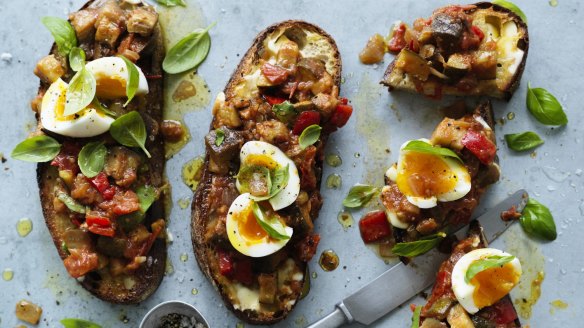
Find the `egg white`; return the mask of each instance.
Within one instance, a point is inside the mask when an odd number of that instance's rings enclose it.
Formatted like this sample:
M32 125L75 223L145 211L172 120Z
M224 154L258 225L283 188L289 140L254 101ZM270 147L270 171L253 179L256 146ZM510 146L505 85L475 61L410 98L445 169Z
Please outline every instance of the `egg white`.
M88 62L85 67L89 72L93 74L96 80L97 88L97 96L100 97L100 80L105 78L110 79L115 79L123 82L124 87L119 92L121 96L125 95L125 85L127 85L128 79L128 72L125 61L118 57L104 57ZM147 94L149 90L147 80L144 74L140 68L136 65L139 75L139 80L138 87L136 91L136 95L140 95Z

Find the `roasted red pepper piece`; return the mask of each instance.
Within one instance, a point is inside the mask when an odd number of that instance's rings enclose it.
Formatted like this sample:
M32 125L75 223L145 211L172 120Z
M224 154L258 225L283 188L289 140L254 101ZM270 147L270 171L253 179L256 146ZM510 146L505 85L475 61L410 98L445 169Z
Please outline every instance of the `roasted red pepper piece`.
M98 175L93 178L89 179L90 183L101 193L103 194L110 186L110 184L107 176L104 172L100 172Z
M253 284L254 280L252 269L251 260L247 258L235 261L235 268L233 278L234 279L248 286Z
M271 105L274 105L283 103L283 102L287 100L284 98L274 96L266 95L262 95L265 100Z
M382 239L391 235L392 231L391 227L384 211L373 211L368 213L360 220L359 225L360 233L362 238L365 243L370 243L378 241Z
M494 143L489 139L485 136L479 132L478 132L469 129L462 139L462 144L470 151L484 164L488 164L492 163L495 157L496 151L496 147Z
M485 36L482 30L478 27L474 25L472 25L471 28L472 32L479 37L480 42L481 41L483 40Z
M59 168L59 170L66 170L71 171L75 176L79 171L79 167L77 161L78 155L81 149L79 145L69 142L65 142L62 147L58 155L51 161L51 165Z
M337 105L335 110L332 115L330 121L331 124L339 128L344 126L348 121L351 116L353 111L353 107L350 105L345 104L341 103Z
M88 230L92 233L105 236L112 237L115 235L115 230L110 219L93 212L89 212L86 216L86 222L88 226Z
M502 325L511 323L515 321L518 317L513 305L509 299L509 298L505 297L496 303L491 307L494 311L496 313L495 317L495 321L498 325Z
M292 133L296 135L300 135L304 130L308 126L316 124L316 125L320 124L321 116L319 112L315 111L303 111L298 117L294 125Z
M403 23L398 26L394 27L392 39L389 41L388 45L388 49L390 52L397 53L401 51L402 49L406 47L406 43L405 36L406 27Z
M102 192L102 197L103 195L104 200L109 200L113 199L114 196L117 191L117 188L114 186L110 186L110 187L106 189L106 190Z
M89 226L88 229L89 231L95 234L109 237L113 237L115 234L115 229L112 227L105 227L97 225L91 225L93 226Z
M233 273L234 269L233 262L231 257L230 254L222 250L218 250L216 251L218 258L220 274L227 277L231 277Z
M277 85L284 83L288 78L289 72L285 69L279 66L271 64L267 62L261 66L261 71L265 78L272 84Z

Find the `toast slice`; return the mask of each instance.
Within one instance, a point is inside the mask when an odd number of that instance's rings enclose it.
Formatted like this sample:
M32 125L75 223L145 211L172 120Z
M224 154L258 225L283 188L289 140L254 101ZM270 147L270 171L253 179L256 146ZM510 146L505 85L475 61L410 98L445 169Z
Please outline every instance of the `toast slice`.
M413 242L448 230L468 223L474 210L478 206L481 196L489 186L499 180L500 170L496 153L496 141L494 131L494 121L492 107L490 101L484 101L472 112L457 118L444 118L434 131L430 140L425 139L429 144L450 150L460 158L442 159L451 162L444 168L441 161L434 162L435 158L421 157L416 151L400 149L400 161L392 166L387 172L385 177L386 185L382 190L381 199L393 228L393 234L397 243ZM420 158L424 161L432 160L433 164L420 167L415 161ZM434 172L439 168L444 169L444 174ZM419 166L409 171L407 166ZM440 189L444 186L449 186L448 190Z
M145 124L147 136L145 146L150 154L150 159L138 148L132 148L119 144L107 132L85 138L67 136L50 130L41 122L47 101L40 101L50 93L49 86L70 81L74 74L66 59L54 44L49 55L40 61L35 72L41 79L38 95L31 105L37 113L38 124L37 135L49 135L61 144L61 151L52 162L38 163L37 174L41 204L47 226L60 256L69 272L85 289L104 301L126 304L141 302L152 294L159 286L164 275L167 252L165 239L165 213L163 197L164 145L161 134L162 112L162 63L164 52L161 30L157 22L158 17L153 7L141 3L134 5L124 1L89 1L77 12L70 14L69 20L75 31L78 46L85 51L88 65L100 58L122 55L134 62L147 82L147 94L137 94L127 106L123 106L126 97L100 97L99 85L96 99L116 117L137 110ZM104 166L96 177L90 179L80 172L77 159L83 146L94 141L103 142L107 150ZM137 195L140 188L148 190L153 202L148 208L145 200ZM77 213L68 206L77 206ZM100 117L108 117L103 112Z
M420 93L433 98L440 98L444 95L473 96L484 95L509 100L520 82L528 54L529 42L527 25L521 18L511 11L498 5L487 2L480 2L473 5L454 5L438 8L428 20L421 18L415 21L412 28L401 22L394 28L393 38L390 44L390 50L399 51L396 57L386 70L381 83L389 87L389 90L401 90Z
M325 145L329 134L345 124L353 110L346 99L338 99L341 76L341 58L334 40L319 27L302 21L285 21L268 27L258 35L233 74L223 92L218 95L213 108L213 118L209 134L205 138L206 154L202 178L195 193L192 205L192 238L194 251L200 268L220 293L227 307L240 319L253 324L273 324L285 318L299 300L304 283L307 262L313 257L320 238L313 230L313 222L317 217L322 201L319 191ZM260 197L271 189L265 189L266 176L276 179L273 169L280 171L284 166L289 175L285 188L274 196ZM275 227L280 227L280 236L257 224L261 219L247 208L256 204L266 216L278 218ZM255 187L246 188L250 163L253 156L264 160L256 160L254 177ZM319 128L314 126L320 127L320 136L302 147L299 140L307 137L302 135ZM260 239L260 248L254 248L258 238L249 236L250 231ZM269 162L276 162L276 169L272 167L265 174Z

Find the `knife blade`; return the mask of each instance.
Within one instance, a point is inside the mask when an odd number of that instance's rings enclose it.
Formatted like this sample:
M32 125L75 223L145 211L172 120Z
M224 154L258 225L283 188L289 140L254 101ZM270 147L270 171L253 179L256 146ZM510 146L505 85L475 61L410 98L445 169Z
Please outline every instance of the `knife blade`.
M438 270L442 262L448 258L447 254L440 253L435 249L427 253L415 258L408 266L400 262L360 289L337 304L334 311L322 319L307 327L309 328L331 328L354 322L369 325L433 284ZM527 199L527 192L522 189L517 191L482 215L476 218L483 228L483 233L489 243L502 234L513 222L506 222L500 219L500 214L514 206L519 212L523 207ZM455 235L460 239L465 237L468 230L468 225L456 231Z

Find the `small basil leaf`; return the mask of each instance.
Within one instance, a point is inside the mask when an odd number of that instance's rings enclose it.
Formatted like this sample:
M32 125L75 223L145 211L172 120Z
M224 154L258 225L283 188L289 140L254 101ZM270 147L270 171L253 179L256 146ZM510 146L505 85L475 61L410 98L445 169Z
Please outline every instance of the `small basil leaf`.
M448 157L452 157L461 160L456 153L450 149L436 146L434 146L426 142L419 140L411 140L402 150L415 151L413 152L425 153L439 156Z
M77 46L77 40L75 32L73 28L70 23L66 20L56 17L43 17L41 21L45 27L49 30L53 37L58 48L59 53L63 56L65 56L70 52L72 48Z
M153 203L158 199L159 195L158 191L155 187L147 185L143 185L138 187L135 191L140 201L140 212L145 214Z
M536 133L529 131L520 133L512 134L507 134L504 136L508 146L513 150L518 151L523 151L530 150L544 143L544 142Z
M219 147L223 142L225 138L225 134L223 130L219 129L216 129L215 131L216 133L215 142L214 142L217 147Z
M65 318L67 319L63 319L59 322L65 327L63 328L101 328L103 327L95 323L85 320L73 318Z
M501 267L515 259L515 256L505 256L493 255L472 262L468 268L465 277L465 281L468 283L479 273L490 268Z
M101 102L96 98L95 96L91 104L94 108L103 112L107 115L113 117L117 117L118 115L118 114L108 109L108 108L101 104Z
M541 123L547 125L554 125L556 126L568 124L568 119L560 103L553 95L543 88L532 88L528 83L528 87L526 103L528 109L533 116Z
M273 173L271 177L272 183L270 191L270 198L274 197L288 185L289 175L289 164L282 168L277 168Z
M50 161L56 157L60 151L61 146L54 138L42 135L26 139L19 144L12 150L11 157L15 159L30 162L46 162Z
M186 2L185 4L184 0L156 0L157 3L163 5L167 7L172 7L179 6L186 7Z
M240 168L237 177L238 188L241 193L250 193L250 197L255 200L258 201L269 199L271 197L270 192L272 188L271 174L269 169L263 166L255 165L248 165ZM256 195L258 194L257 190L252 190L250 184L260 185L260 184L264 185L265 189L265 195Z
M107 154L107 148L105 147L103 142L99 142L95 141L97 142L92 142L85 144L79 153L78 158L78 164L81 171L87 178L92 178L98 175L103 169L105 163L105 159Z
M124 107L133 99L135 95L139 85L139 73L138 69L135 64L124 56L119 56L125 62L128 75L128 79L126 83L126 92L127 100Z
M210 49L211 41L208 31L216 24L214 22L205 29L197 29L186 36L182 39L170 49L163 61L163 68L165 72L172 74L180 73L196 67L205 59Z
M57 194L57 198L67 206L71 211L82 214L85 214L86 210L85 211L85 206L79 203L68 194L66 192L60 191Z
M527 20L526 16L523 12L518 6L511 2L506 0L494 0L491 2L507 9L508 9L513 12L518 16L527 24Z
M77 72L81 70L85 65L86 55L84 51L80 48L78 47L73 47L69 53L69 65L73 71Z
M145 125L143 120L139 113L135 111L132 111L117 118L110 126L110 134L116 141L125 146L130 147L140 147L149 159L151 156L145 147L146 137L147 137Z
M283 103L273 105L272 110L278 119L284 123L288 123L295 118L298 114L298 112L292 104L288 101L281 102Z
M411 328L419 328L420 322L420 318L421 314L422 306L416 306L412 317L412 323Z
M285 226L276 218L271 218L269 219L265 218L264 214L259 205L255 202L253 202L252 207L252 211L258 223L268 234L271 238L281 240L286 240L292 237L286 233Z
M92 73L88 71L84 66L80 71L75 74L70 83L67 89L64 116L73 115L87 107L94 99L96 92L96 80Z
M378 190L378 188L369 185L357 184L350 188L350 190L348 194L342 202L343 206L350 208L356 208L364 206L368 202L369 202Z
M317 142L320 137L320 135L322 128L318 125L314 124L305 128L303 132L301 134L298 140L299 145L301 149L304 149L311 145L312 145Z
M426 253L438 245L443 238L446 237L446 233L440 232L434 235L428 236L426 238L411 242L407 242L397 243L392 249L392 251L395 255L409 257L415 257Z
M534 199L529 198L520 218L520 222L525 232L529 235L546 240L554 241L557 237L556 227L553 216L548 208Z

